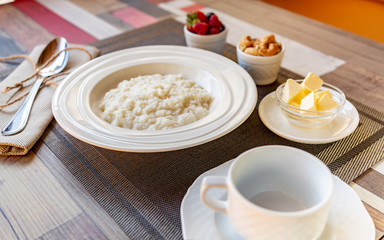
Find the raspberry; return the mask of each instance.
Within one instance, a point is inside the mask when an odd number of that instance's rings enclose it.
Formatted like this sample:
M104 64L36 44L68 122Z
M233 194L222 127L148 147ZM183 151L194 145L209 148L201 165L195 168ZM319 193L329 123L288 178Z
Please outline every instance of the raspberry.
M210 27L218 27L216 28L220 29L222 24L219 20L217 16L218 15L211 15L211 17L210 17L208 22Z
M203 12L199 11L198 11L188 14L187 15L187 20L186 24L187 28L190 32L199 34L200 35L212 34L216 34L224 30L224 26L219 20L217 16L213 13L208 13L206 16Z
M206 35L209 28L209 25L207 23L201 22L199 22L195 24L194 28L197 34L202 35Z

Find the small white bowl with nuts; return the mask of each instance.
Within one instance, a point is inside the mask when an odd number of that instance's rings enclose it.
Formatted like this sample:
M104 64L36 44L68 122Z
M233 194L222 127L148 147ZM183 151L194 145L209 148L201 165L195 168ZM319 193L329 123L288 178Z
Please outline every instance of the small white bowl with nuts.
M279 42L275 41L275 37L272 33L261 38L252 38L248 35L244 36L237 45L237 54L238 64L244 68L252 77L257 85L265 85L272 84L276 80L284 54L285 50L284 46Z

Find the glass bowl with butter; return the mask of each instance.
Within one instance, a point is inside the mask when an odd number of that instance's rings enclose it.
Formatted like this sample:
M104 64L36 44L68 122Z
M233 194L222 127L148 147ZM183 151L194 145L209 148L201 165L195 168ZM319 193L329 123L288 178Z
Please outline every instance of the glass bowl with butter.
M318 128L327 124L335 118L342 110L345 104L346 100L345 94L338 88L330 84L325 83L322 79L312 73L308 73L304 80L297 80L289 79L278 87L275 93L280 108L291 124L304 128Z

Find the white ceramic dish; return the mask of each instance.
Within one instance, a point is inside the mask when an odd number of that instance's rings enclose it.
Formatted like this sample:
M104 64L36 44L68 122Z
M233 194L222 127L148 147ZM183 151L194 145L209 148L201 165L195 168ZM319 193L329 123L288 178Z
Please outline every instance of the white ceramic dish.
M279 106L274 91L263 98L260 103L258 109L260 118L266 127L276 134L291 141L310 144L320 144L333 142L346 137L354 131L358 125L359 121L359 115L355 107L348 101L346 101L344 108L333 120L326 125L318 128L302 128L290 123L282 111Z
M115 150L141 152L154 152L167 151L185 148L205 143L228 133L240 125L253 111L256 105L257 97L256 87L250 75L234 62L220 55L204 50L179 46L148 46L128 49L111 53L98 58L83 65L68 76L60 85L53 98L52 105L53 114L58 123L69 133L79 139L94 145ZM116 87L119 81L140 75L155 74L182 74L184 77L195 81L209 92L214 98L208 115L200 120L188 125L168 130L150 131L142 131L126 129L111 125L100 118L101 113L98 106L105 93L110 89Z
M199 35L195 33L190 32L187 28L188 27L184 26L184 35L186 40L187 46L192 47L208 50L220 54L222 53L225 47L226 43L226 39L228 32L228 28L225 28L225 30L217 34L207 35Z
M181 208L181 217L183 237L185 239L214 240L224 240L229 239L234 240L238 240L242 239L235 231L232 227L226 215L217 213L205 206L200 200L200 187L202 179L206 176L226 176L233 159L217 167L206 172L198 177L188 190L182 201ZM358 240L362 239L375 240L375 228L372 220L358 196L352 188L335 176L334 177L335 190L331 205L331 209L326 228L321 237L317 240ZM209 192L215 196L220 197L224 195L225 190L219 189L213 189Z
M256 56L245 53L240 49L239 44L237 44L236 49L237 57L239 65L243 67L253 78L257 85L267 85L271 84L276 81L283 57L284 58L285 48L283 44L281 52L273 56L267 56L269 57L261 56Z

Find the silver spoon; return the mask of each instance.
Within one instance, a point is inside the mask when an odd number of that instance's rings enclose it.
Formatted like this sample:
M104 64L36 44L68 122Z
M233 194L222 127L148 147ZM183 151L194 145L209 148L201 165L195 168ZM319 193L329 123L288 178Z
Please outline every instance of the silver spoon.
M60 72L64 69L68 61L68 51L64 51L57 56L54 61L53 61L38 72L38 78L33 86L30 91L23 103L7 125L1 130L1 134L5 136L15 134L21 132L25 127L29 117L34 100L39 90L40 86L46 77L51 76ZM67 48L67 42L65 38L59 37L49 42L41 54L38 60L37 64L37 68L41 67L54 55L63 49Z

